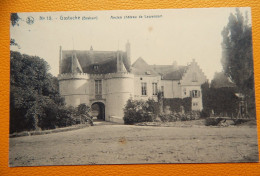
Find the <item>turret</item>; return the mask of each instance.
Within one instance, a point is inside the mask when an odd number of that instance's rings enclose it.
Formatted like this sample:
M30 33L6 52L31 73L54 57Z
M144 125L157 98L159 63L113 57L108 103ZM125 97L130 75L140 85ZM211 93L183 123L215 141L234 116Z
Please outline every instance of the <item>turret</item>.
M69 73L60 74L58 77L59 83L59 92L61 96L65 98L65 101L66 105L75 107L82 103L90 104L89 103L89 75L84 73L83 72L75 51L73 51L70 58L69 56L68 59L71 59L71 62L67 62L69 70L68 69Z
M124 113L123 109L124 109L126 103L129 98L133 97L134 93L134 75L126 71L124 72L119 72L106 75L106 85L109 85L109 89L107 89L106 100L106 120L112 121L120 123L124 123L123 119Z

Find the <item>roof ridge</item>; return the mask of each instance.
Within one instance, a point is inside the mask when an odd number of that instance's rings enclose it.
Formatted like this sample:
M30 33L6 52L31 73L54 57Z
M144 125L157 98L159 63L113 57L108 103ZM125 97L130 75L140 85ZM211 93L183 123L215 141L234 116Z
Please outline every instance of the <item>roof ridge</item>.
M143 61L143 63L144 63L148 66L149 66L147 62L141 57L140 57L132 64L133 68L138 62Z

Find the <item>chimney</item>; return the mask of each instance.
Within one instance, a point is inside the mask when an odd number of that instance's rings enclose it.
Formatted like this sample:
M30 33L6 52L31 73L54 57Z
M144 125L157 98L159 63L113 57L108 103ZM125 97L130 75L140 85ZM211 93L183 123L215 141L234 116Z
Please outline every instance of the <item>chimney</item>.
M172 64L173 71L174 69L175 71L178 67L178 65L176 61L174 60Z
M91 63L89 64L93 64L94 62L94 57L92 44L89 51L90 57L90 61Z

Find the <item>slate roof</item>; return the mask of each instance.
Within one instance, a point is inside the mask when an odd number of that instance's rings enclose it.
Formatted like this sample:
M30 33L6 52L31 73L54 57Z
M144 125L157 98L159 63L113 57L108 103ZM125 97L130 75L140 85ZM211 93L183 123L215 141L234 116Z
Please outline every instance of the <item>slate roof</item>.
M136 75L148 75L157 76L161 75L162 79L165 80L181 80L184 73L187 71L188 67L189 66L181 66L175 67L172 65L148 65L142 58L138 58L132 66L132 73L134 73ZM148 73L150 74L147 74Z
M162 79L165 80L181 80L182 78L182 77L187 70L188 68L188 66L179 66L177 70L166 73L167 74L162 75Z
M174 70L176 70L173 65L150 65L151 68L155 71L161 75L165 74Z
M117 51L96 51L90 50L86 51L80 50L63 50L62 53L62 62L61 73L71 73L72 63L72 56L74 52L82 69L84 73L95 74L101 74L112 73L117 72L117 64L116 66L117 60ZM129 70L130 72L130 66L127 61L127 59L126 52L118 51L121 53L119 54L123 56L123 62L128 72ZM94 67L97 66L99 67Z
M97 74L102 74L113 73L117 72L117 60L113 58L102 62L99 62L85 66L84 69L84 73Z
M93 51L92 49L87 51L85 50L62 50L62 60L61 73L72 73L78 68L79 71L83 71L83 73L94 74L102 74L113 73L117 72L117 51ZM157 76L161 76L163 80L181 80L183 75L187 71L188 66L178 66L178 67L171 65L148 65L145 60L140 57L134 62L132 66L128 65L126 52L119 51L120 56L122 56L124 65L127 71L132 73L136 75ZM71 56L75 56L76 60ZM76 69L73 67L77 67Z
M151 65L148 65L140 56L132 65L132 73L136 75L145 75L158 76L160 75L149 66Z

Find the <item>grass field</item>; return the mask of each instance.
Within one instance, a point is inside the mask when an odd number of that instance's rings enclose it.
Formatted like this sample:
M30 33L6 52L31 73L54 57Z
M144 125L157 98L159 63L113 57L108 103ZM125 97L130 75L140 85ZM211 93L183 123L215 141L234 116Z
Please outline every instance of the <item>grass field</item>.
M29 166L52 165L74 165L97 164L122 164L145 163L194 163L237 162L258 162L258 151L256 126L247 126L247 125L223 127L208 127L201 125L187 125L183 127L178 127L174 126L166 127L118 125L105 122L98 122L92 127L88 127L76 130L50 134L10 138L10 145L9 162L10 166Z

